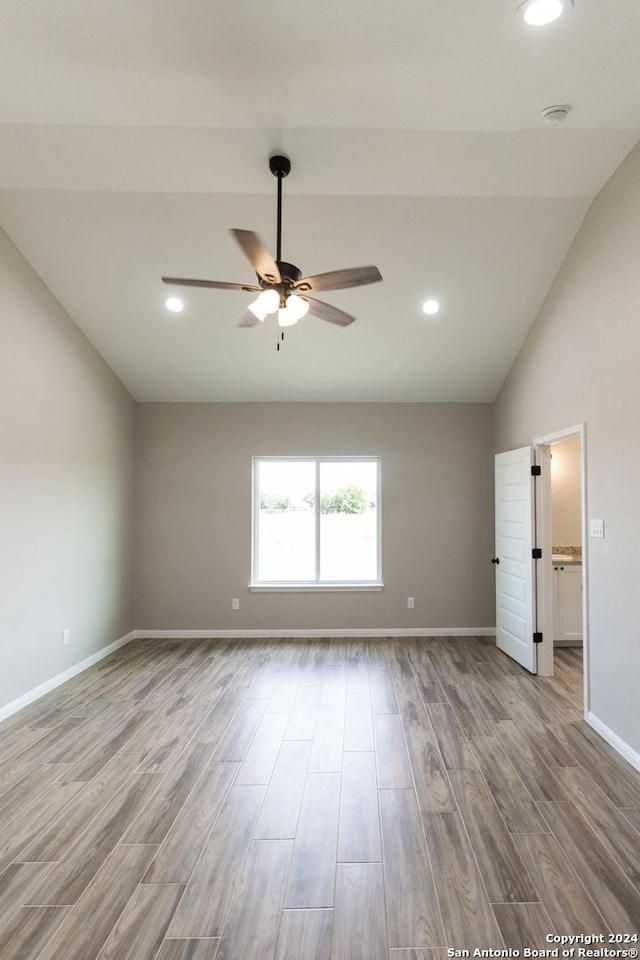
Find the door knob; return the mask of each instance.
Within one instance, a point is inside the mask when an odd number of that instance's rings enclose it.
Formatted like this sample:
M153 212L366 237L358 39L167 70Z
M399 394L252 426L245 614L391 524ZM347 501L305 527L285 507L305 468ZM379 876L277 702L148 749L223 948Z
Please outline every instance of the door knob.
M491 564L497 565L500 563L500 559L498 558L492 558L491 562L493 563Z

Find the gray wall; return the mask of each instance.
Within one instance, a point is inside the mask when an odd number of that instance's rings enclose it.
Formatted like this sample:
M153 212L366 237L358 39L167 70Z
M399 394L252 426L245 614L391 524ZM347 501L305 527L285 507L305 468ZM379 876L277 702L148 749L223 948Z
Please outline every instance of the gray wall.
M630 746L640 753L640 640L638 630L640 619L640 433L638 426L640 400L640 147L635 148L595 201L496 402L496 449L500 451L529 443L532 439L585 421L587 426L587 515L605 520L605 540L588 539L591 658L591 711Z
M493 570L489 561L493 547L492 409L490 405L414 404L142 404L138 406L136 576L136 627L143 629L280 629L489 627L494 624ZM382 457L382 521L384 590L379 593L252 593L247 589L251 568L251 464L253 455L361 455ZM406 609L406 596L415 596L415 610ZM240 598L240 611L231 612L231 598Z
M132 627L132 508L134 432L134 402L5 235L0 231L0 585L0 708L126 634ZM71 645L62 647L62 630L71 630Z

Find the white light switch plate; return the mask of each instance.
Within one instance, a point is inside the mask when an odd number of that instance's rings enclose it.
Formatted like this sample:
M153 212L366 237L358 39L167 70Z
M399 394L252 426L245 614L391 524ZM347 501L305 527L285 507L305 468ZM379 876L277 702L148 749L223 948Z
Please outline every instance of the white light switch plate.
M596 519L592 519L590 525L590 533L592 538L604 538L604 520Z

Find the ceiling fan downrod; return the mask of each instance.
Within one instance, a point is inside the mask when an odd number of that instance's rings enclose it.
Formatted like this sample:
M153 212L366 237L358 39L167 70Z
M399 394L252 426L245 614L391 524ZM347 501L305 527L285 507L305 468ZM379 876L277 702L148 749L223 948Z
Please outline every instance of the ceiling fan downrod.
M290 173L291 167L291 163L288 158L280 155L276 155L269 158L269 167L271 172L277 179L277 226L276 249L276 263L280 263L282 258L281 253L282 216L282 179Z

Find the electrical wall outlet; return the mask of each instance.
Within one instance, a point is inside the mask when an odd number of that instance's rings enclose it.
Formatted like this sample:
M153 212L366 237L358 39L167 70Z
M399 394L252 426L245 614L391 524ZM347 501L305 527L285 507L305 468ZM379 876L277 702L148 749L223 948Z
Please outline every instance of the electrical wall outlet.
M233 598L232 601L232 610L239 610L240 603L238 598Z
M413 597L408 597L407 600L407 608L410 609L414 609L415 605L415 598Z
M70 631L69 629L65 629L62 634L62 642L63 646L66 646L70 644Z

